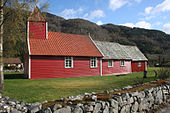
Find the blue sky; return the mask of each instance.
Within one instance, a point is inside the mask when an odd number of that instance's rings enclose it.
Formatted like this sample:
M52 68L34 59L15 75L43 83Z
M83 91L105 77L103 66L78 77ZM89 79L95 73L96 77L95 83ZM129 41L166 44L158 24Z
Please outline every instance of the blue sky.
M49 12L58 16L64 17L66 19L82 18L93 22L99 25L104 24L111 23L117 25L122 25L132 27L137 27L149 29L154 29L161 30L169 34L170 34L170 0L50 0L48 1L50 6L48 12Z

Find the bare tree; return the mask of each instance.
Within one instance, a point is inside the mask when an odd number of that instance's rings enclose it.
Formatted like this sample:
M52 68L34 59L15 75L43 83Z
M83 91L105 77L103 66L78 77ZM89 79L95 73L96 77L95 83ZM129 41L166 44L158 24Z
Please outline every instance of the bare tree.
M4 31L3 26L5 20L4 17L4 13L3 9L8 0L0 0L0 92L2 92L4 88L4 82L3 67L3 29Z
M4 0L1 0L0 3L0 91L2 92L4 88L4 83L3 68L3 27L4 19L3 8L5 4L4 5ZM6 4L6 1L5 2Z
M15 16L16 16L15 10L19 12L16 13L20 16L17 17L21 18L17 20L20 22L18 22L19 24L16 23L16 20L14 23L19 26L21 25L25 25L25 22L22 16L23 16L23 12L29 13L30 9L31 9L40 1L38 0L0 0L0 92L2 92L4 88L4 83L3 66L3 38L5 37L4 34L5 33L4 30L5 29L4 22L5 24L9 23L6 21L16 18ZM48 9L48 3L44 2L39 4L41 5L40 6L42 10L44 9ZM13 31L13 32L17 29L11 28L7 28ZM23 31L21 29L19 30ZM21 33L24 33L22 35L25 33L22 32ZM14 37L13 34L12 37ZM20 36L16 37L19 38L19 37ZM23 37L25 36L21 36Z

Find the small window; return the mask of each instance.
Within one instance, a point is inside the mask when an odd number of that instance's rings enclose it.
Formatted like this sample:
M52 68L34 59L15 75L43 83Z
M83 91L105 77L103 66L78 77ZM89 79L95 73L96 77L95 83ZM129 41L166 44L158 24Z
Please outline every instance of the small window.
M138 62L138 67L141 67L141 62Z
M108 60L108 67L113 67L113 60Z
M73 57L65 57L65 68L73 68Z
M125 61L121 61L120 64L120 66L125 66Z
M97 66L97 58L93 57L94 58L90 58L90 67L92 68L96 68Z

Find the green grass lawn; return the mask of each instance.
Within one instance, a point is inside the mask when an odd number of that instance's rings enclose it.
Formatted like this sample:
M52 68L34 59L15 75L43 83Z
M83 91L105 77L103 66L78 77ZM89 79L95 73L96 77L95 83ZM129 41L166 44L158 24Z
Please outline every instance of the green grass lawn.
M18 76L15 80L14 78L10 79L9 78L5 79L5 88L3 94L10 97L18 100L21 101L23 100L27 102L37 102L37 101L41 102L45 100L55 100L63 97L81 94L87 92L101 92L107 90L111 90L117 88L121 88L128 85L132 85L136 82L133 81L139 79L141 80L143 76L143 72L139 72L137 73L128 74L125 76L114 76L116 75L110 76L104 76L100 77L100 76L89 77L69 78L46 79L34 80L23 79L19 79ZM144 79L145 83L146 82L154 80L154 74L153 70L157 70L160 68L149 68L147 74L148 78ZM9 76L15 76L13 74Z
M4 72L5 75L10 74L24 74L24 72Z

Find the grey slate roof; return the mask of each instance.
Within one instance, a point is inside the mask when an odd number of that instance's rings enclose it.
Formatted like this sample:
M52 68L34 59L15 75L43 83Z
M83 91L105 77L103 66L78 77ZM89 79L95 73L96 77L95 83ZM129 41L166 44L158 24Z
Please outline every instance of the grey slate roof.
M101 41L94 41L99 50L101 51L104 56L103 59L125 59L129 60L132 58L127 54L129 53L127 53L121 48L120 44L116 43L107 42Z
M122 48L128 53L132 60L133 61L147 61L148 60L140 50L135 46L129 46L121 45Z
M96 45L100 51L104 56L103 59L115 59L122 60L120 59L125 60L140 61L146 61L148 60L139 49L135 46L129 46L121 45L118 43L107 42L101 41L94 41Z

